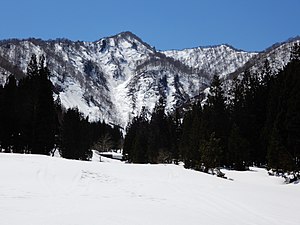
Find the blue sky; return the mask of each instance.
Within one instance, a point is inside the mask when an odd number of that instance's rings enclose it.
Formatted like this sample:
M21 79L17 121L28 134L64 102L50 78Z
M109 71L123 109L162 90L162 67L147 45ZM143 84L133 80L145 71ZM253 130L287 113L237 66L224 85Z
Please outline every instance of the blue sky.
M261 51L273 44L300 35L300 0L185 0L104 0L72 0L3 0L1 4L0 16L1 26L0 39L33 37L45 39L66 38L73 40L95 41L103 37L110 36L128 30L134 33L151 45L161 50L172 49L179 49L227 43L237 48L252 51Z

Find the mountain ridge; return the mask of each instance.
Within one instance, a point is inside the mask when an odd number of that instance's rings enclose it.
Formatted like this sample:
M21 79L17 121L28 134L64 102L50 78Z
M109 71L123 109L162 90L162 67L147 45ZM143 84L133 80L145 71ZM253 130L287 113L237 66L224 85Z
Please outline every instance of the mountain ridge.
M146 42L144 41L138 36L134 33L128 30L127 31L123 31L118 33L114 35L110 35L102 37L93 41L79 40L73 40L69 38L65 37L58 37L54 39L51 38L47 39L42 38L38 37L18 38L9 38L1 39L0 41L0 45L16 41L29 41L31 40L47 42L55 42L63 40L64 41L77 43L75 42L94 43L95 43L107 38L112 38L122 35L120 36L126 35L134 37L141 42L142 42L147 45L151 48L155 48ZM300 35L295 35L297 36L286 38L285 40L276 42L270 46L268 46L263 50L252 50L254 51L245 50L242 48L237 48L232 44L224 42L225 43L215 44L203 45L199 45L192 47L174 48L162 50L156 50L160 52L169 51L174 51L172 50L179 51L192 49L201 48L212 48L222 46L222 45L227 46L233 49L234 50L242 52L255 53L261 53L266 51L270 48L272 48L279 45L300 40Z
M224 79L231 79L231 74L242 69L248 61L263 53L255 53L237 50L229 45L218 45L214 47L200 47L189 49L178 50L158 51L131 32L126 31L109 37L105 37L93 42L73 41L66 39L59 39L47 41L32 38L21 40L16 39L0 41L0 58L4 59L5 63L0 63L0 84L4 84L7 77L14 72L4 68L16 68L25 74L27 65L32 54L45 55L47 64L52 74L51 79L55 87L56 95L60 96L63 105L67 108L76 106L87 116L92 120L103 119L124 126L144 108L150 115L160 95L166 100L166 108L169 112L186 103L209 87L212 76L218 74ZM287 53L278 55L284 57L282 65L287 63L288 47L281 50Z

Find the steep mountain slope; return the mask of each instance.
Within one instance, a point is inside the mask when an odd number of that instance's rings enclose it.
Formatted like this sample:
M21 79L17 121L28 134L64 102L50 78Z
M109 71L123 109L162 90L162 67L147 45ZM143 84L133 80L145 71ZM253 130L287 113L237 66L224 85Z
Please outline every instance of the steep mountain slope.
M233 72L238 68L242 66L250 59L259 53L252 53L234 49L234 48L228 45L218 45L220 46L204 47L199 47L190 49L178 50L164 51L163 53L168 56L180 61L186 65L191 67L196 68L210 75L218 75L224 78L229 74Z
M281 43L277 43L268 48L264 51L258 54L253 57L246 63L238 69L232 73L228 75L228 79L231 79L240 75L242 75L245 70L249 70L252 73L261 72L265 64L265 61L268 60L272 73L275 74L280 70L282 70L285 65L290 61L291 55L291 49L295 43L300 43L300 36L297 36L299 37L289 39L289 40Z
M103 39L93 43L79 42L73 42L62 39L54 41L45 41L33 39L2 43L0 52L2 56L7 59L15 65L19 65L20 69L24 72L32 54L40 55L45 54L47 63L53 75L51 79L56 87L57 93L60 93L60 97L63 105L67 107L72 107L76 106L92 119L100 118L109 119L117 123L120 116L115 113L119 111L114 103L119 94L123 96L120 89L116 95L119 86L128 80L128 74L133 73L135 61L140 60L145 60L147 54L151 53L152 50L141 42L139 42L138 50L133 48L130 43L135 43L134 36L122 34L107 39ZM125 53L126 59L123 57Z
M52 74L51 79L55 87L56 94L60 96L62 104L67 108L77 106L90 120L101 119L124 126L144 107L150 113L161 95L166 99L166 108L170 110L187 102L192 98L202 93L208 86L213 75L218 74L224 77L240 68L253 57L257 57L261 54L239 51L227 45L203 48L188 49L180 51L167 51L159 52L130 32L124 32L114 36L104 38L94 42L75 42L64 39L45 41L39 39L13 40L0 41L0 81L2 85L9 74L16 74L20 79L26 72L26 68L32 54L45 55L48 66ZM285 48L280 51L287 51Z

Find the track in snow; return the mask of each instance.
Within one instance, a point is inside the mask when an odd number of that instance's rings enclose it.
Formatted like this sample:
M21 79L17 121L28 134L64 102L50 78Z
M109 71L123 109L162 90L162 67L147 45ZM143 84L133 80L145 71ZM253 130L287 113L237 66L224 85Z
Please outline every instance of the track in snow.
M275 225L298 225L300 220L299 210L300 206L296 200L300 197L300 184L294 184L284 185L282 179L268 176L266 170L255 168L248 172L226 171L226 176L233 178L233 181L222 179L212 176L173 165L144 165L126 164L105 158L102 162L83 162L43 156L32 155L0 154L0 224L21 225L80 225L91 224L120 225L138 225L197 224L213 225L217 224L228 225L236 224Z

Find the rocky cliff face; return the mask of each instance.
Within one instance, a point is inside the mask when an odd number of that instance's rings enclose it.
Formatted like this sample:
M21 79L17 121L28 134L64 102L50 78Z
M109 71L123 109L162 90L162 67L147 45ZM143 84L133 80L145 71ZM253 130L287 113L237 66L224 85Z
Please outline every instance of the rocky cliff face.
M144 106L150 113L161 95L166 99L166 109L171 110L187 102L192 98L202 93L208 86L213 75L217 74L226 79L235 71L241 71L244 66L252 62L251 60L260 61L261 54L267 54L263 57L272 57L266 53L252 53L236 50L230 46L224 45L202 48L159 52L130 32L125 32L114 36L100 39L94 42L74 42L64 39L45 41L37 39L17 40L6 40L0 42L0 83L4 84L8 75L12 73L21 78L26 72L26 68L32 54L39 56L43 54L52 74L51 79L55 87L56 95L60 96L62 104L67 108L76 106L87 116L92 120L101 119L125 126ZM288 45L280 49L281 44L278 49L274 49L276 61L281 61L280 66L287 63L288 54Z

